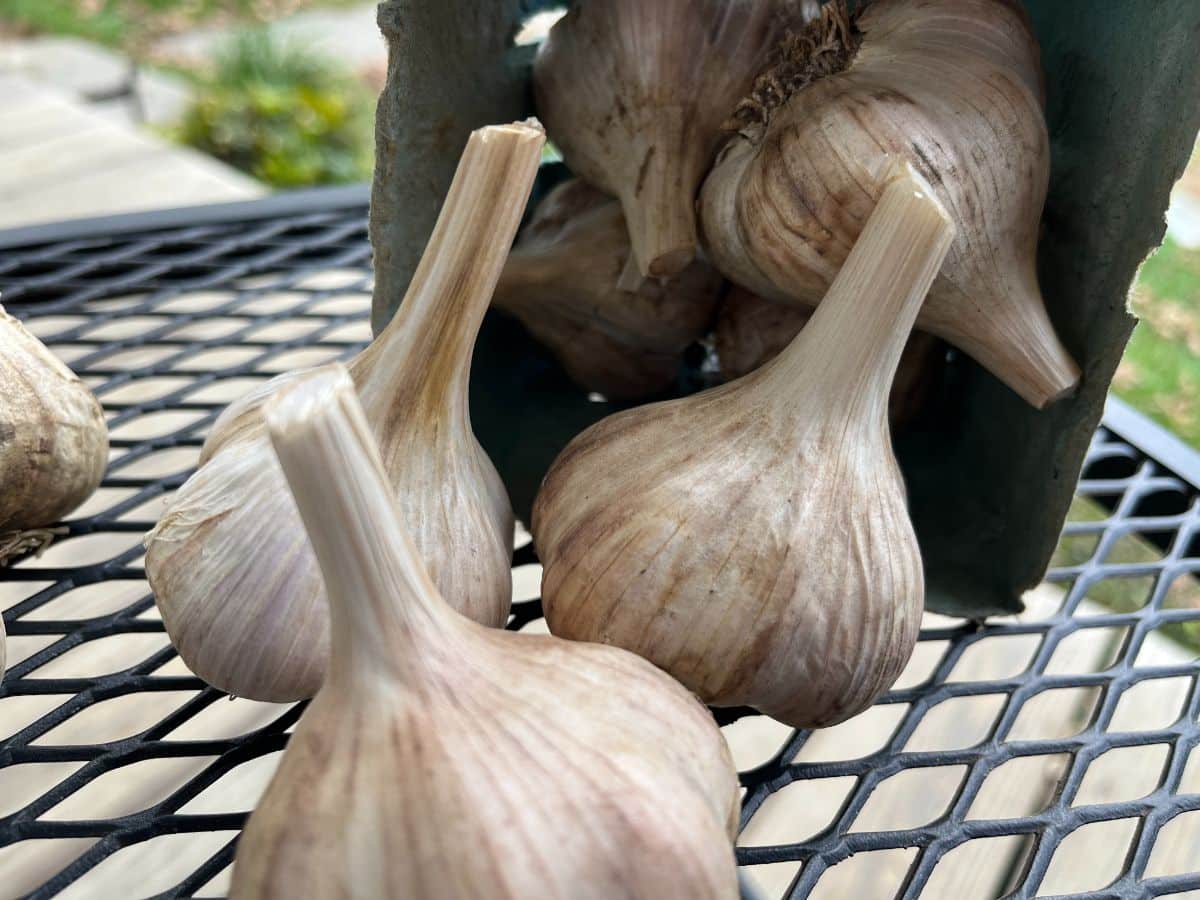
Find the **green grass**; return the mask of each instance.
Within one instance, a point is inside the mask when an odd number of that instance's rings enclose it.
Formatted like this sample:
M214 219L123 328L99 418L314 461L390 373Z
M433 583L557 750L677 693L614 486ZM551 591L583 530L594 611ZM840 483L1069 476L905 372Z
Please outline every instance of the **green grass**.
M1182 249L1169 240L1144 266L1132 299L1132 307L1140 319L1114 382L1116 394L1194 446L1200 447L1200 251Z

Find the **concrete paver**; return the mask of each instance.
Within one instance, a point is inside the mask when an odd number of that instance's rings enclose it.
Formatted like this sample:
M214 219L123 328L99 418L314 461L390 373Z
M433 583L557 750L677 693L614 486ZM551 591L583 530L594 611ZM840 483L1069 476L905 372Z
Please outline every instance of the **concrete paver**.
M22 75L0 73L0 97L4 98L0 135L0 228L95 215L246 199L267 193L263 185L210 157L166 142L144 131L129 128L83 105L62 92L34 82Z

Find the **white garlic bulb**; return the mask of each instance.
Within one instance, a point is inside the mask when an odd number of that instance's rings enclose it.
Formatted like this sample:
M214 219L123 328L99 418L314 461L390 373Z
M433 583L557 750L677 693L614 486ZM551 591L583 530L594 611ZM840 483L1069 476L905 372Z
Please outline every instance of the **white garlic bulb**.
M1048 316L1036 273L1038 233L1049 182L1050 154L1038 43L1024 12L1009 0L875 0L851 23L844 0L832 0L808 29L791 34L737 112L739 129L725 145L703 186L698 203L706 251L725 276L764 298L811 307L819 302L846 258L878 197L878 174L890 159L906 159L927 179L957 226L957 238L918 318L919 327L960 347L1038 409L1076 390L1081 375Z
M511 600L512 511L504 485L472 432L468 406L468 380L474 343L536 175L544 135L535 123L488 127L472 134L426 252L396 317L349 366L382 451L391 484L433 579L466 615L492 627L505 624ZM317 565L263 429L261 403L298 375L292 372L229 408L216 424L205 445L206 461L184 486L147 540L146 570L168 633L184 661L203 679L227 692L259 700L282 701L311 697L322 681L329 652L328 615Z
M749 705L798 728L834 724L866 708L899 676L915 645L924 598L922 562L887 428L888 395L908 334L953 239L954 228L927 186L909 167L891 175L861 237L810 322L779 357L740 380L693 396L625 411L601 421L570 443L549 471L533 509L532 531L544 568L542 595L549 629L560 637L606 642L634 651L667 670L711 705Z
M86 385L16 319L0 308L0 563L7 556L40 545L48 533L40 530L62 518L86 500L98 487L108 463L108 434L102 408Z
M518 318L538 341L549 347L578 386L614 398L639 398L665 390L675 381L684 351L707 331L724 279L708 264L697 260L671 279L646 279L630 292L620 288L620 279L630 257L630 243L620 204L577 178L555 187L539 205L508 258L493 300L494 305Z
M732 900L738 893L732 842L740 793L728 749L710 714L677 683L639 658L614 648L481 627L448 607L429 578L403 525L369 427L345 371L330 366L276 397L265 412L273 442L324 574L332 617L333 642L329 676L295 728L278 770L239 840L231 898L403 897L409 900L503 898Z
M553 27L534 64L534 88L537 111L570 168L588 182L618 197L624 210L637 267L643 277L667 277L683 271L695 257L698 243L694 204L696 193L722 138L721 127L740 97L747 93L784 28L786 0L589 0L574 5Z

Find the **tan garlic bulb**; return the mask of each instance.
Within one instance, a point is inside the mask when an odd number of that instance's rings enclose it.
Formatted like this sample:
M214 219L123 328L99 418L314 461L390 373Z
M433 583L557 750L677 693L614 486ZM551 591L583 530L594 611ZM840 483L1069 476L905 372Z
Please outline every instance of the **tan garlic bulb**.
M425 254L398 313L376 340L353 360L349 367L381 448L392 488L434 581L470 618L495 627L505 623L511 600L512 510L502 481L472 432L468 406L468 381L474 342L535 177L544 136L539 127L516 124L481 129L471 136ZM207 461L178 491L169 509L147 539L146 571L169 636L186 664L206 681L234 695L282 702L312 696L322 682L329 651L328 611L316 562L262 426L261 405L276 389L298 377L294 372L225 411L206 442Z
M733 845L739 802L738 781L726 745L711 715L683 687L639 658L614 648L481 627L447 605L426 573L395 502L369 426L344 369L329 366L272 400L265 412L273 442L325 578L332 618L333 646L328 678L295 728L278 770L239 840L231 898L403 897L409 900L471 898L628 898L696 900L738 897Z
M536 108L569 167L584 179L620 199L631 236L634 256L642 276L665 277L682 272L695 257L698 244L694 205L696 193L722 138L721 126L737 102L751 87L770 51L782 35L786 0L589 0L575 5L551 30L536 59L533 76Z
M774 358L789 345L811 317L811 310L765 300L739 286L732 286L721 300L714 335L720 373L725 380L732 380L748 374ZM891 427L895 431L907 425L926 404L943 369L944 347L938 339L921 331L913 331L905 345L889 396L888 408Z
M1075 390L1081 373L1053 330L1038 284L1035 261L1039 224L1048 189L1050 158L1038 44L1023 11L1007 0L875 0L852 27L843 0L834 0L811 26L785 40L782 53L738 110L739 131L724 148L703 187L699 207L706 247L715 265L732 280L765 298L809 306L818 303L844 262L879 194L876 176L891 158L907 158L930 183L957 226L957 239L918 319L920 327L959 346L1037 408Z
M46 543L50 534L45 528L71 512L95 492L105 472L108 455L108 434L102 408L87 386L16 319L0 308L0 562L11 555Z
M707 331L724 279L704 262L696 261L670 280L646 279L633 292L622 290L618 284L630 255L630 243L619 203L575 178L556 187L543 200L509 256L492 303L518 318L538 341L550 348L577 385L612 398L639 398L664 390L675 380L683 351Z
M834 724L864 709L899 676L915 644L923 603L922 563L887 429L887 397L908 333L953 238L953 226L922 180L909 168L892 176L855 247L811 321L775 360L738 381L683 399L640 407L603 419L568 445L547 474L533 511L532 531L544 569L542 592L547 621L553 634L577 640L596 640L633 650L669 672L711 705L749 705L797 728Z

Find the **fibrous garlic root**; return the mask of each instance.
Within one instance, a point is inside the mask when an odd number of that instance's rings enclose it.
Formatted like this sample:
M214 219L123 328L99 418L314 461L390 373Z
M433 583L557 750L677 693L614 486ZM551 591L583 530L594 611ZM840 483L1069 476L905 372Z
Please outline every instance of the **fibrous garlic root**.
M774 358L788 346L812 316L811 310L765 300L738 286L732 286L721 300L714 335L720 373L726 381L744 376ZM894 431L907 425L925 405L938 379L944 357L944 346L937 338L920 331L914 331L906 343L890 393L888 407L890 424Z
M535 62L534 85L536 109L573 172L620 199L631 236L635 261L642 276L667 277L683 271L695 256L698 245L694 206L696 193L722 137L721 125L740 97L746 94L783 30L785 0L592 0L576 4L554 25Z
M94 493L105 472L108 456L108 434L102 408L87 386L16 319L0 308L0 565L7 559L48 543L55 531L47 527L69 513Z
M908 333L953 238L954 227L919 175L907 167L891 175L861 236L812 319L783 353L741 380L683 399L640 407L604 419L570 443L547 475L533 510L532 531L544 569L542 595L549 627L556 636L609 643L634 651L667 670L711 705L749 705L795 727L826 726L864 709L899 676L915 644L923 602L922 563L887 428L887 397Z
M404 526L350 379L337 367L329 367L282 393L265 408L269 430L324 576L332 618L333 645L328 678L298 724L275 775L239 840L231 898L403 897L409 900L499 898L704 900L739 896L732 847L739 803L737 778L725 743L710 714L676 682L633 655L614 648L481 627L448 607L429 578Z
M510 255L494 296L494 305L516 316L540 342L550 347L577 385L612 398L638 398L663 390L674 381L683 351L707 330L724 279L707 264L696 260L671 280L645 279L633 293L617 286L630 256L630 244L620 204L577 178L557 186L538 207Z
M927 178L958 228L957 239L918 319L920 327L962 348L1038 408L1074 390L1081 373L1053 330L1040 292L1035 268L1039 223L1048 188L1050 158L1038 44L1019 5L1002 0L875 0L852 26L843 0L825 6L819 21L785 39L781 54L736 113L737 133L722 150L703 187L699 206L705 245L715 265L732 280L765 298L811 306L819 302L848 254L879 194L877 177L891 157L907 159Z
M504 486L472 432L468 406L468 379L474 343L536 175L544 134L535 123L484 128L472 134L420 266L394 319L372 344L349 365L380 447L391 484L433 580L468 616L493 627L505 623L511 600L512 511ZM317 565L263 429L261 403L298 375L292 372L225 410L206 441L204 465L184 485L147 541L146 571L167 631L184 661L203 679L227 692L259 700L284 701L310 697L320 685L328 658L328 615Z

